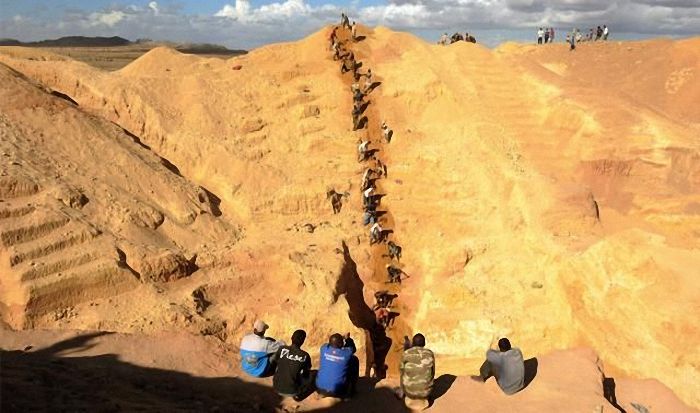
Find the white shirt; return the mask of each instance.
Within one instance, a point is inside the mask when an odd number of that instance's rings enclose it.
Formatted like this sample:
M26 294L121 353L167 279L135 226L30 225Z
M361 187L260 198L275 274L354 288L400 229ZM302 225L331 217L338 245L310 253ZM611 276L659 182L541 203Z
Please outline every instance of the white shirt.
M382 229L379 224L375 222L370 229L370 232L374 233L375 232L381 232Z
M538 37L543 37L544 33L543 30L539 29L537 32Z
M366 197L370 197L374 191L374 189L375 188L371 187L369 188L363 192L363 195Z
M605 36L606 35L608 34L608 29L609 28L605 27L603 32Z
M358 149L359 152L365 152L367 149L369 142L370 141L363 141L363 142L359 144Z

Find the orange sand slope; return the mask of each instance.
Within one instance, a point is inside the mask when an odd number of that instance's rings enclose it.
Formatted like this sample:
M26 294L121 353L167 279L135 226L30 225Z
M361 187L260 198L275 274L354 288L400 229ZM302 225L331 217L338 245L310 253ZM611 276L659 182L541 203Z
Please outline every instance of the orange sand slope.
M688 405L700 408L700 330L691 315L700 312L700 87L700 39L585 44L570 53L564 44L539 47L509 44L492 51L466 42L442 48L385 28L360 30L368 37L354 46L357 57L381 84L369 97L371 110L394 130L393 140L381 151L390 173L382 182L382 207L392 211L394 240L403 247L402 266L412 276L401 286L399 324L392 337L421 330L438 356L438 372L464 375L475 371L492 336L507 336L530 355L585 345L602 358L607 376L658 379ZM384 287L361 223L360 179L363 168L356 161L357 134L352 133L350 91L329 54L326 29L299 42L268 46L226 61L183 55L163 47L152 51L120 71L109 73L36 49L0 48L3 172L1 193L0 299L4 319L15 327L75 328L151 334L179 330L210 336L235 347L254 317L264 317L277 336L287 337L296 327L311 332L307 345L314 350L332 331L349 331L359 338L373 292ZM340 214L334 215L324 195L329 188L349 195ZM50 93L69 96L78 106ZM56 196L51 187L69 188ZM62 273L78 274L63 282Z
M271 387L271 379L251 379L238 373L236 355L225 350L217 340L172 333L163 333L153 336L139 336L98 332L62 332L34 331L16 333L4 332L0 345L3 349L4 389L8 395L33 394L30 398L8 396L3 401L3 409L10 411L34 411L50 408L54 410L114 410L118 408L126 411L151 406L159 406L160 410L177 411L288 412L292 411L375 412L403 412L407 410L393 394L393 388L399 384L395 380L383 381L375 386L371 381L362 380L356 397L350 401L332 405L328 401L312 396L300 403L280 398ZM604 399L600 385L601 375L596 357L588 348L555 352L538 358L536 375L525 390L513 396L504 396L493 380L481 385L466 377L443 375L436 380L436 399L430 411L443 412L465 411L476 412L618 412ZM616 380L615 391L618 405L630 412L636 412L631 402L658 413L681 413L697 411L684 406L665 386L654 380ZM63 399L53 397L50 383L61 383L63 392L79 395Z

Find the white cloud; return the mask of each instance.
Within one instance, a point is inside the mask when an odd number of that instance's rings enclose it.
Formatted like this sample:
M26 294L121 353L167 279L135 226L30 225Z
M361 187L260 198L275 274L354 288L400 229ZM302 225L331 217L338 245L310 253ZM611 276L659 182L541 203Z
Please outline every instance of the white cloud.
M156 16L159 15L160 11L158 5L159 4L155 1L151 1L148 5L148 6L153 12Z
M327 11L329 6L335 9L335 6L325 5L320 8L313 8L302 0L287 0L282 3L277 2L261 5L258 9L252 8L248 0L236 0L235 6L228 4L224 5L214 16L223 17L239 21L243 23L267 23L289 19L293 19L309 15L317 11Z
M250 9L250 2L247 0L236 0L235 6L228 4L224 5L223 8L214 15L218 17L223 17L235 20L245 20L248 16Z
M92 26L104 25L110 27L112 27L126 18L127 15L123 11L116 10L112 11L101 13L94 12L89 15L89 24Z

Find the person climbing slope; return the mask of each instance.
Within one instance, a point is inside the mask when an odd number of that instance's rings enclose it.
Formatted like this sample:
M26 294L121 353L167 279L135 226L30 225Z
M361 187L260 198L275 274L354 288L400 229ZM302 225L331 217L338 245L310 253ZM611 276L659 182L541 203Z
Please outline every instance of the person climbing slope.
M386 267L388 279L387 283L396 283L400 284L402 281L402 275L406 275L406 278L410 277L406 272L401 269L390 264L386 264Z
M361 140L359 141L358 150L358 162L362 162L366 160L367 160L369 149L368 149L370 141ZM354 116L354 111L353 114Z
M372 245L376 243L382 242L384 237L384 230L377 221L371 226L370 231L370 245Z
M384 138L387 143L390 143L392 135L393 135L392 131L387 127L386 121L383 121L381 125L381 131Z
M399 262L400 262L402 251L402 247L393 242L394 241L389 241L387 245L388 255L388 256L391 260L395 259Z

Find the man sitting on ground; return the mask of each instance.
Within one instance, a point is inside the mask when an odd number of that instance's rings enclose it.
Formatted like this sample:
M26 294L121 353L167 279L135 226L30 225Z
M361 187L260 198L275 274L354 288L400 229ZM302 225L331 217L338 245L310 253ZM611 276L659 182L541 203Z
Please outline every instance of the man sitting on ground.
M260 319L254 322L254 332L243 337L240 347L241 363L242 370L253 377L266 377L271 375L275 372L276 366L276 351L286 343L265 336L265 331L270 327Z
M404 349L401 360L400 366L401 378L400 376L401 389L401 393L405 398L406 406L414 408L419 406L423 408L428 406L434 382L435 370L435 360L433 352L425 347L425 337L419 333L413 337L410 347Z
M308 396L313 390L314 378L311 373L311 359L308 353L301 349L306 337L306 332L303 330L296 330L291 337L292 345L281 347L276 354L277 360L277 369L273 379L273 386L278 393L283 396L293 397L297 401L301 400Z
M524 385L524 362L522 352L517 348L512 348L510 341L506 338L501 338L498 342L499 351L493 349L489 349L486 354L486 360L481 367L479 376L473 376L474 380L485 382L489 377L493 376L504 393L511 395L516 393L522 389Z
M330 336L328 343L323 345L320 350L320 364L316 382L318 393L324 396L342 398L349 398L354 394L357 381L359 377L359 359L353 354L357 351L354 342L350 337L349 332L344 338L340 334L336 333Z

